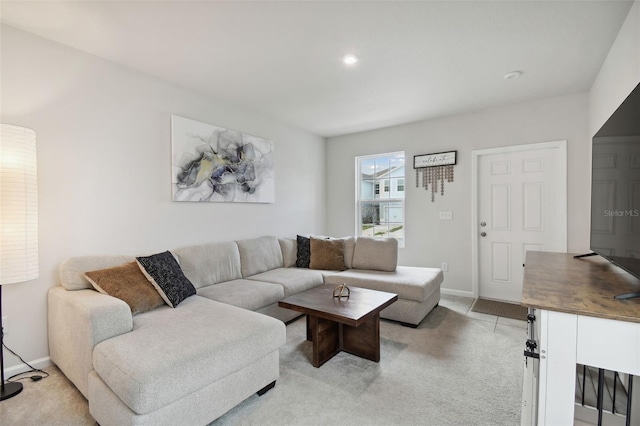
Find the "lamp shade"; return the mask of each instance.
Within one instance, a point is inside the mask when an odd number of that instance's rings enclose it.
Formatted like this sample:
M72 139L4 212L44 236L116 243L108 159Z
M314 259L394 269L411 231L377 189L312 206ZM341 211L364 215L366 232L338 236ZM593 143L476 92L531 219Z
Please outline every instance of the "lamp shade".
M13 125L1 124L0 129L0 285L16 283L31 280L37 278L39 274L38 253L38 202L37 179L36 146L36 136L33 130Z

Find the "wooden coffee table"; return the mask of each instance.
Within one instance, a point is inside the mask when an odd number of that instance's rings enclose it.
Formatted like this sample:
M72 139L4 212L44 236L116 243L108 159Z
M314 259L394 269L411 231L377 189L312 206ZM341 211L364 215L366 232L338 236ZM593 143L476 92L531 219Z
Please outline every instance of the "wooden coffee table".
M307 340L313 341L313 356L312 363L314 367L319 367L339 352L344 351L376 362L380 361L380 311L399 299L396 294L354 287L350 287L350 298L333 298L334 285L324 285L286 298L278 303L280 307L291 309L307 315Z

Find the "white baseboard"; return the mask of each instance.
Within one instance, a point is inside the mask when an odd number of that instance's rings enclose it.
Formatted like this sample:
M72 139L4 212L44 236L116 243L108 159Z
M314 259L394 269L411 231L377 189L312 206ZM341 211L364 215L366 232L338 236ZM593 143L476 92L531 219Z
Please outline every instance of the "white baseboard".
M30 371L30 368L26 364L22 363L21 364L5 369L5 378L8 377ZM45 357L31 361L28 361L30 365L37 369L43 369L54 364L51 361L50 357Z
M458 296L464 297L475 298L473 292L471 291L464 291L452 289L445 288L441 287L441 292L442 294Z

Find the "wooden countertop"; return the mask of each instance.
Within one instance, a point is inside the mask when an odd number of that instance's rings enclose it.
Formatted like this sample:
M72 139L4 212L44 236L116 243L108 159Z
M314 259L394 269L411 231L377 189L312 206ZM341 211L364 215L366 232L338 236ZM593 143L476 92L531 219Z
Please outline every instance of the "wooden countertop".
M526 255L523 286L522 305L540 309L616 320L640 323L640 298L625 300L614 299L615 295L636 291L640 291L640 280L601 257L597 256L575 259L573 254L529 251Z

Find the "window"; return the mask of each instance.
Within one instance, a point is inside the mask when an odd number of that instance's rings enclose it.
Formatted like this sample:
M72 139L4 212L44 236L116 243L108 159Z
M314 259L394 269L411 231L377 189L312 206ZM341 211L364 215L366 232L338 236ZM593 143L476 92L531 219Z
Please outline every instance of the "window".
M404 224L405 164L404 151L384 154L356 157L357 205L357 236L393 237L397 239L400 247L404 247L405 228Z

